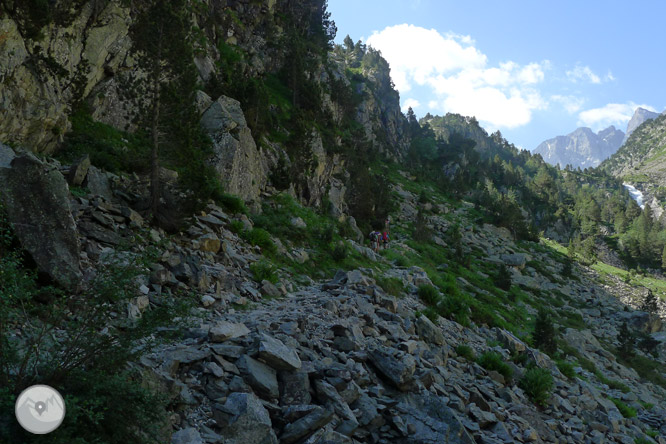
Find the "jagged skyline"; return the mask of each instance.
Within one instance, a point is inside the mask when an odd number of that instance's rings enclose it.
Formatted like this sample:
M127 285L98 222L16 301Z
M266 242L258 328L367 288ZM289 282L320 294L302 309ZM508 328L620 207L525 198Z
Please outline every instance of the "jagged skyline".
M536 5L523 0L506 3L478 2L474 4L423 0L353 3L348 0L330 0L329 9L338 27L337 42L341 43L347 34L380 49L391 65L392 77L400 93L403 110L411 105L418 116L451 112L475 116L488 131L499 129L508 140L523 148L532 150L545 139L570 132L577 127L589 127L595 132L612 125L623 130L638 106L660 113L666 106L666 95L659 86L665 63L652 56L650 46L660 41L657 5L646 8L627 8L613 2L562 2Z

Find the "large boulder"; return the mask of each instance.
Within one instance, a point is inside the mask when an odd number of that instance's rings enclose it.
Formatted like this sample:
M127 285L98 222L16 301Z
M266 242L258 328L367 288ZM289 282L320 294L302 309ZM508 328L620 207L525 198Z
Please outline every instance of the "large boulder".
M8 159L12 157L9 148L2 145L0 159L5 159L0 162L0 196L9 220L23 248L31 255L41 272L45 273L56 282L66 288L75 288L81 279L80 264L80 246L69 202L69 190L64 177L56 168L27 153L16 156L8 164Z
M277 370L284 370L291 371L300 369L302 364L300 359L296 352L277 339L263 333L257 340L255 346L255 357Z
M267 171L262 162L262 155L256 145L246 121L239 102L227 96L221 96L208 107L204 112L201 119L201 125L211 138L213 142L213 155L210 162L217 172L224 187L228 192L239 196L245 200L256 200L267 181Z
M272 428L272 423L268 412L261 402L254 394L236 392L231 394L223 405L218 404L214 405L214 417L217 423L222 429L225 444L277 444L278 440Z
M416 362L412 356L384 346L381 346L369 352L369 357L370 361L378 371L381 374L393 385L400 390L407 391L413 380L414 373L416 368Z

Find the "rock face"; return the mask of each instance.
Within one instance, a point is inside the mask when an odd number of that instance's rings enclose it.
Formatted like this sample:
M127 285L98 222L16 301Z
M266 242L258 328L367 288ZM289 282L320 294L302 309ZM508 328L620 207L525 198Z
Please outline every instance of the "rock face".
M559 164L562 168L569 164L575 167L585 168L598 166L604 160L616 152L623 142L624 134L621 130L617 130L613 125L595 134L590 128L579 128L565 136L559 136L541 143L533 152L541 154L545 161L554 165Z
M659 113L650 111L640 107L635 110L635 111L631 119L628 123L626 133L624 138L622 144L626 143L633 132L643 123L649 120L656 119L659 115Z
M29 252L41 271L47 274L57 283L67 288L74 288L81 279L80 264L80 247L76 227L69 204L69 190L63 175L53 166L45 163L30 154L20 154L13 159L9 167L3 167L0 163L0 194L9 219L24 249ZM5 153L0 158L10 158L9 148L0 148Z
M69 104L76 94L87 95L99 82L126 62L131 43L129 38L130 10L121 6L119 2L105 2L101 11L95 2L86 2L68 24L49 24L41 30L42 40L25 38L21 31L21 22L10 15L0 19L0 78L4 79L0 93L0 140L11 141L36 151L49 152L54 149L64 131L68 129ZM80 89L71 87L75 78L80 84ZM100 103L100 111L106 106ZM101 89L99 97L103 97Z
M246 121L239 101L222 95L208 107L204 112L201 119L201 125L210 136L213 141L214 156L210 161L218 173L221 181L228 192L235 194L246 200L256 200L267 179L267 173L262 163L261 154L256 145Z

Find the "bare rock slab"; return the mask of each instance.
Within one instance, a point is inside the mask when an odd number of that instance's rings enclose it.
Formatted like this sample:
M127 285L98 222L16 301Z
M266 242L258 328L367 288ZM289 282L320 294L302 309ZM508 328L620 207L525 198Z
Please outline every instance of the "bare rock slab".
M282 370L291 371L300 369L302 365L300 358L294 350L288 347L279 340L263 333L257 340L255 344L255 350L254 357L255 357L277 370Z

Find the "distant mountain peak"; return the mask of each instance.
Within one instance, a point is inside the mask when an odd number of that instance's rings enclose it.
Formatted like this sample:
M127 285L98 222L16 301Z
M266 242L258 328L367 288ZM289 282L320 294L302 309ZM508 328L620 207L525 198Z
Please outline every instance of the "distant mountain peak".
M627 128L626 134L622 143L624 145L628 140L630 135L643 123L648 120L654 119L660 115L659 113L651 111L641 107L638 107L635 111L632 117L628 123Z
M558 164L563 167L569 164L575 167L585 168L598 166L604 160L614 153L621 145L625 134L612 125L596 133L588 127L580 127L565 136L558 136L542 143L533 151L542 155L543 159L552 164Z

